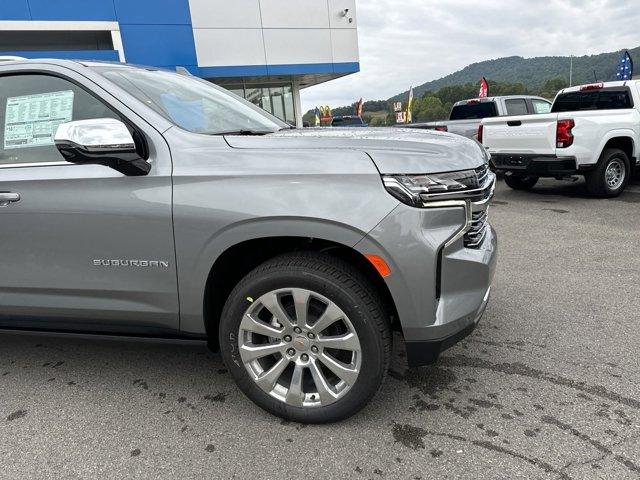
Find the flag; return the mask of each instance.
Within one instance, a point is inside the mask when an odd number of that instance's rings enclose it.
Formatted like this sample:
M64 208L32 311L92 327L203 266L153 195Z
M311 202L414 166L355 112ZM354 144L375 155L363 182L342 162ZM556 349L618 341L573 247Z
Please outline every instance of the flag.
M616 74L616 79L622 81L627 80L631 80L633 76L633 62L629 52L625 50L623 54L617 67Z
M405 123L408 123L407 124L412 122L412 116L413 100L414 94L413 87L411 87L409 93L409 95L407 105Z
M360 99L355 105L355 115L359 117L361 117L363 112L363 100L361 97Z
M484 76L480 81L480 86L478 96L480 98L488 97L488 92L489 88L488 87L488 83Z
M321 118L320 116L321 124L327 125L330 125L332 120L332 115L331 108L328 106L321 106L320 108Z
M316 106L314 113L315 118L314 119L314 124L315 126L319 126L320 124L320 118L321 116L320 109Z

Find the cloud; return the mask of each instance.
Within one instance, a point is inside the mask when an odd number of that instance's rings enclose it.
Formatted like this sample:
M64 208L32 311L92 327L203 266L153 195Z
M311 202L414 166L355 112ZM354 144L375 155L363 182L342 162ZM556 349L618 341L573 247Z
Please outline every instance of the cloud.
M633 2L625 0L486 0L479 2L468 0L359 0L358 8L360 56L361 72L302 90L303 113L319 104L338 106L351 104L362 96L368 100L385 99L408 88L446 75L475 62L514 55L526 57L593 54L640 46L640 36L636 33L640 22L640 11Z

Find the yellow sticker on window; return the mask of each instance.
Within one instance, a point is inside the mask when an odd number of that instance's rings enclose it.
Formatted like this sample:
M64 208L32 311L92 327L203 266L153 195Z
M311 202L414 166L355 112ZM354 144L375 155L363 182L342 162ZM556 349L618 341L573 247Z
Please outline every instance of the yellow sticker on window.
M54 136L59 125L72 120L74 91L70 90L14 97L7 98L4 133L4 149L10 149L54 145Z

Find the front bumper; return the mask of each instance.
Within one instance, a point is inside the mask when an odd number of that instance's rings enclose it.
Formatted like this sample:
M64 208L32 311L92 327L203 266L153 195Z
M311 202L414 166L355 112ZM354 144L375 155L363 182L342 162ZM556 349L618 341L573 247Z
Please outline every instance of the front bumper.
M485 297L476 314L472 321L454 333L441 339L428 341L405 341L408 364L409 367L414 367L433 364L436 363L441 353L453 346L471 334L475 329L483 315L488 304L490 292L490 287L486 293Z
M469 221L468 208L457 206L444 206L440 208L414 208L401 204L355 247L363 253L375 253L386 259L393 273L385 281L395 305L400 326L407 346L408 362L411 367L435 362L441 352L469 334L478 322L487 304L497 259L497 237L491 226L487 224L485 236L475 248L465 248L465 237L460 235L461 226Z
M502 154L492 154L490 162L493 170L497 172L502 172L522 176L554 177L570 175L586 171L586 168L577 168L576 157L559 157L555 155L519 154Z
M442 352L451 347L473 332L483 315L488 303L497 260L497 236L490 227L481 249L453 249L442 258L441 294L437 302L435 322L427 326L403 328L407 354L408 366L413 367L435 363Z

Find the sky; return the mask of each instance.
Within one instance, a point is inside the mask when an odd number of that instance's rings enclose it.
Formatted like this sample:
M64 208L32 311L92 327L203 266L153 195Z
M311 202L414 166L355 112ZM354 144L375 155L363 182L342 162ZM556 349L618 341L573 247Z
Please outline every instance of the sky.
M350 104L362 97L366 100L386 99L409 88L447 75L479 61L517 55L525 58L552 55L583 55L614 51L640 46L640 9L634 0L357 0L356 18L358 29L361 72L302 90L301 94L303 113L317 105L341 106Z

